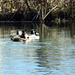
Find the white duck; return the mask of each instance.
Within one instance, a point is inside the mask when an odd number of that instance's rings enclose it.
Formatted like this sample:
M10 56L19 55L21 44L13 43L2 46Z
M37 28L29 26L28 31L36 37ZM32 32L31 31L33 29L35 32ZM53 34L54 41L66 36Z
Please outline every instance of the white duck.
M29 39L34 39L32 40L39 39L39 35L36 31L32 30L31 31L31 32L29 36Z

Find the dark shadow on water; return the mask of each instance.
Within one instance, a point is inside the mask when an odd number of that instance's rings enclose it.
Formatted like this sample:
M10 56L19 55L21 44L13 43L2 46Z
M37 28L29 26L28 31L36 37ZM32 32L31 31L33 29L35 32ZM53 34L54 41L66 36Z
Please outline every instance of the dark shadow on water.
M0 36L10 35L11 33L11 31L15 31L15 34L17 30L22 30L20 31L25 30L28 32L32 30L32 29L36 30L38 25L39 25L39 24L31 22L0 22Z
M65 35L61 33L65 33L66 38L67 36L71 37L73 37L74 39L75 35L75 23L73 22L69 22L57 24L53 22L46 22L42 24L40 24L40 25L39 29L40 27L39 31L41 38L44 38L51 37L51 39L53 34L56 38L60 32L62 35ZM56 33L56 37L55 35ZM70 35L71 36L69 36L69 35Z
M75 27L75 23L71 22L63 23L57 24L53 22L37 23L35 22L36 23L30 22L0 22L0 30L1 34L0 35L5 35L9 34L10 36L11 32L11 31L15 30L13 31L22 30L27 30L28 32L32 30L30 29L33 29L39 32L41 38L45 37L43 38L50 37L54 34L52 33L56 31L54 31L55 29L58 33L63 30L63 29L67 30L65 31L68 32L69 30L71 37L75 37L75 31L74 33ZM59 32L58 31L59 29ZM67 34L68 34L69 33L67 33Z

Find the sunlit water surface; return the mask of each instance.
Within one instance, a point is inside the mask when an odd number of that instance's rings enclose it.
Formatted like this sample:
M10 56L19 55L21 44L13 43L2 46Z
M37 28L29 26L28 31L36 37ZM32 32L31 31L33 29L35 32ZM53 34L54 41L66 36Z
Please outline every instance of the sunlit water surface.
M11 25L7 25L1 24L0 29L0 75L75 75L75 28L74 24L71 26L65 26L61 27L57 26L46 26L45 24L41 25L40 25L37 27L32 26L39 32L40 38L39 40L33 40L29 42L15 42L11 41L11 38L10 40L9 36L11 33L11 31L14 31L20 29L18 30L26 29L25 25L22 27L18 27L18 28L15 26ZM31 29L29 28L27 28L27 29Z

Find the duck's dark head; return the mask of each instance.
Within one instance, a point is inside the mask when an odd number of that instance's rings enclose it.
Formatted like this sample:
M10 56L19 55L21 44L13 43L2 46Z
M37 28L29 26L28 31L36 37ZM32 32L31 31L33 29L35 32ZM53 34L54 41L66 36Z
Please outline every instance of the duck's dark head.
M25 31L22 31L22 34L25 34Z
M19 35L19 31L18 30L16 34Z
M35 30L31 30L31 34L35 34L37 32Z

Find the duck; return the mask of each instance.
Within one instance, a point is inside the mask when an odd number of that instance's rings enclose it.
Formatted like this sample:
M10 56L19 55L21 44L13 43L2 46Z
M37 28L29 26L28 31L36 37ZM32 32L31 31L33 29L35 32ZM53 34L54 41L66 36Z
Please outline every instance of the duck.
M16 34L17 35L11 36L11 40L15 41L26 40L25 35L25 31L22 31L22 35L21 33L20 35L18 30Z
M12 36L11 35L11 40L16 41L27 41L28 42L32 40L39 39L39 36L37 32L33 30L31 30L30 34L27 34L25 29L25 31L24 32L24 29L21 33L21 35L19 31L17 31L16 35Z
M20 35L19 36L19 31L17 31L16 35L10 35L11 39L11 40L15 41L19 41Z
M31 30L31 32L29 36L29 39L33 39L33 40L41 38L39 36L39 33L35 32L37 31Z
M31 41L28 36L27 38L23 39L25 38L21 38L18 40L22 42L23 41L27 42L26 43Z

